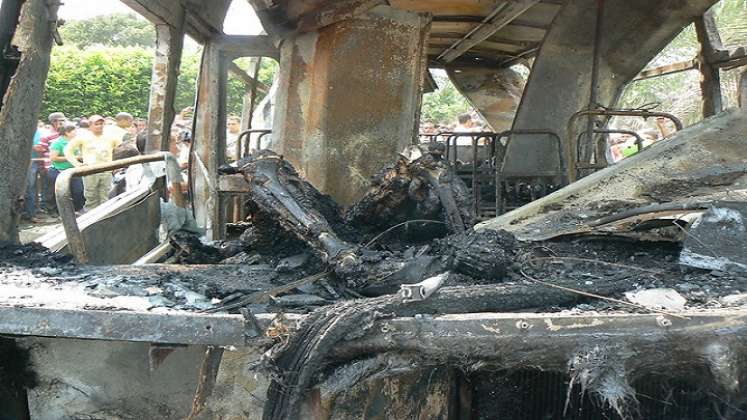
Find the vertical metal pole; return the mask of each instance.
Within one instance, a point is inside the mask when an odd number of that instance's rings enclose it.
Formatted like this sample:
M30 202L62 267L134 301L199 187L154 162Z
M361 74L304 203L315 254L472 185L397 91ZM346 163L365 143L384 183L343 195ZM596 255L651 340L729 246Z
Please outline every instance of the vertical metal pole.
M253 60L254 67L252 76L254 81L249 92L249 102L245 106L243 111L242 126L242 131L251 130L253 127L253 114L256 103L259 79L259 73L262 62L262 57L258 57ZM243 205L243 201L244 195L240 195L234 198L234 209L233 214L235 223L245 220L247 216L246 211ZM242 158L241 136L238 138L236 155L238 159ZM243 148L243 150L249 151L251 147L251 134L247 134L245 140L247 144ZM257 149L259 149L261 144L261 136L259 136L257 142Z
M739 106L747 111L747 69L742 72L740 80L738 89L739 95Z
M472 169L472 181L473 203L473 208L475 217L479 217L479 185L477 168L478 162L478 145L479 137L474 135L472 137L473 156Z
M700 85L702 94L703 118L707 118L720 112L723 110L723 101L720 78L720 71L718 67L711 64L714 54L724 49L721 40L712 11L709 11L695 20L695 25L697 37L700 44L699 62L698 66L701 73Z
M597 0L597 13L595 25L595 31L593 49L593 55L590 90L590 97L588 109L593 109L597 106L598 94L599 64L601 51L600 50L600 44L602 35L604 7L604 0ZM591 156L591 149L594 145L594 128L595 115L589 115L587 122L587 138L585 143L580 147L581 151L580 161L585 164L588 164Z

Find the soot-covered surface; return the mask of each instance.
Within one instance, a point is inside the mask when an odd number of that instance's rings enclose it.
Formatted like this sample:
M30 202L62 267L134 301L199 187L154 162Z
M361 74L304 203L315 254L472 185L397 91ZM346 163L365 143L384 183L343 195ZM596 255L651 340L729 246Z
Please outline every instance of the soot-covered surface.
M560 419L571 420L595 420L600 419L623 420L616 411L597 400L591 393L583 392L580 386L571 384L568 375L557 372L545 372L538 370L525 370L511 371L499 370L495 371L479 371L469 376L466 382L472 395L471 415L473 420L492 420L507 419L540 420ZM747 406L743 404L737 406L716 394L692 377L676 377L650 374L631 384L636 390L637 402L634 418L653 420L695 420L729 418L745 418L738 413L744 413Z

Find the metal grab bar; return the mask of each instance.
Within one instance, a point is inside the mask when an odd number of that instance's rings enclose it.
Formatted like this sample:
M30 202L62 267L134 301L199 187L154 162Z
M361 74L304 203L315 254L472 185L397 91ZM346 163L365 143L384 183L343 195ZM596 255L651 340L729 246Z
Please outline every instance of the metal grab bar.
M577 140L575 130L576 121L583 116L629 116L640 117L646 119L654 117L661 117L666 118L673 122L677 131L683 130L683 124L677 117L670 113L656 111L640 110L632 110L610 109L599 108L597 109L587 109L576 112L569 119L566 129L566 138L567 144L566 151L567 167L568 173L567 177L569 183L574 182L578 179L578 161L577 157L579 150L579 143Z
M249 154L250 150L251 143L251 139L250 135L256 133L261 133L257 140L257 149L259 149L261 145L261 139L267 135L272 133L272 130L268 129L251 129L243 132L239 135L237 142L237 150L243 150L243 155L239 154L238 156L239 160ZM247 138L243 148L241 146L244 138Z
M594 149L594 153L596 157L596 162L593 164L583 164L577 163L577 169L603 169L609 166L603 149L607 147L606 142L603 148L600 140ZM639 151L643 150L644 146L644 140L636 131L621 129L594 129L594 134L620 134L629 135L635 137L636 139L635 143ZM587 131L583 131L576 137L576 141L579 142L579 140L589 133Z
M69 249L78 263L85 264L90 261L88 251L84 239L77 222L71 189L71 182L73 178L107 172L137 164L165 161L167 170L167 177L176 182L181 182L181 171L177 160L170 152L161 152L154 154L133 157L95 165L71 168L63 171L59 174L55 184L56 199L58 210L68 242ZM178 203L182 197L180 189L174 188L174 200Z

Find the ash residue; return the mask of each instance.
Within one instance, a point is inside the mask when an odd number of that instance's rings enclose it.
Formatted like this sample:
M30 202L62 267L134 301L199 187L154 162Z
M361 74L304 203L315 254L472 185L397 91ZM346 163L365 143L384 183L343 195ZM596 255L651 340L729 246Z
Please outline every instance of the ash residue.
M20 245L4 242L0 242L0 265L7 267L22 267L26 268L50 266L57 266L70 263L72 259L71 255L53 252L41 245L36 243L32 243L25 245Z

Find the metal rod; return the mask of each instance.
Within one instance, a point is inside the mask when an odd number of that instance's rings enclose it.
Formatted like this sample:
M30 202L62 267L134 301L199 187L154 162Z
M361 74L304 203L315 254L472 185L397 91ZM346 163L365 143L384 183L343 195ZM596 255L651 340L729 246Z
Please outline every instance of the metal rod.
M577 171L578 161L577 157L578 151L578 143L575 131L575 123L577 119L587 115L618 116L630 116L641 117L645 119L655 117L662 117L673 121L677 131L683 130L683 124L677 117L670 113L657 111L639 110L631 110L609 109L601 108L599 109L588 109L579 111L572 115L568 122L566 129L566 141L567 145L566 152L566 168L568 173L567 177L569 183L576 181L578 177Z
M477 25L471 30L461 38L456 41L439 55L436 59L437 62L442 59L446 54L460 46L464 42L468 39L474 34L488 24L494 18L505 9L509 6L509 2L505 2L497 7L490 13Z
M479 189L479 182L477 173L478 155L478 144L480 137L476 136L472 136L473 157L472 166L472 181L473 205L473 209L475 217L479 217L479 202L480 198Z
M604 0L597 0L597 12L595 26L595 31L593 49L593 57L591 73L591 78L590 93L588 109L593 109L597 106L598 96L599 64L601 50L600 45L602 34L604 7ZM588 138L587 139L589 145L593 144L594 134L594 115L589 114L588 117L586 130ZM590 153L583 147L580 158L586 162L590 157Z
M251 134L257 133L261 133L258 140L258 150L261 143L261 138L266 135L271 133L273 130L265 129L251 129L245 131L241 133L237 142L241 143L245 136L246 140L244 144L244 155L240 157L244 157L250 153L251 139Z
M637 132L631 130L619 129L594 129L595 134L624 134L632 136L636 138L636 142L635 142L638 147L639 151L643 150L644 144L643 146L644 140ZM585 131L577 136L579 138L587 134Z

